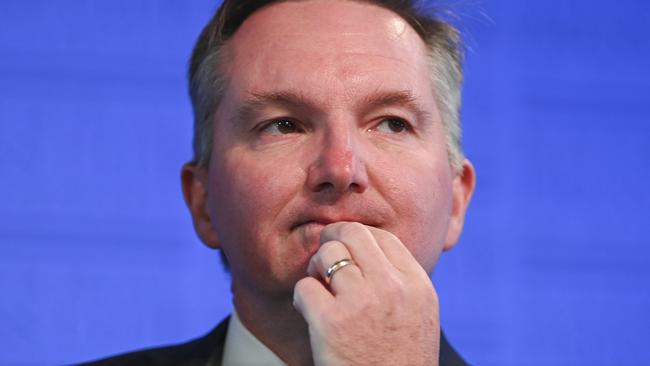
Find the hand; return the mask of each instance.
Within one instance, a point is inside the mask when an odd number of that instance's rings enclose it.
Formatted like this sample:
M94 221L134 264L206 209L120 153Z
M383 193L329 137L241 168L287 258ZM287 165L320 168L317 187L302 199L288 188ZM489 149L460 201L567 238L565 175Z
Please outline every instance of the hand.
M294 289L294 305L308 323L311 348L315 365L437 365L439 350L439 308L437 295L426 272L397 237L387 231L353 222L341 222L327 225L321 233L321 247L311 259L308 268L309 277L299 280ZM334 262L346 258L352 259L353 264L341 268L332 275L328 285L325 279L327 270Z

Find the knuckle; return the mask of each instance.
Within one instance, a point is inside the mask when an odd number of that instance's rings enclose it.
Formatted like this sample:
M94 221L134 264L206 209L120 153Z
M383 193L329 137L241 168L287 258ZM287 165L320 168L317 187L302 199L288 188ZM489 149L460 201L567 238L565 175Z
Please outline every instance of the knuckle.
M390 298L402 300L404 298L411 292L408 288L409 287L407 283L405 283L394 275L390 275L385 277L382 282L382 287L384 295Z
M365 230L365 226L363 224L356 222L346 222L339 227L339 232L342 236L346 236L356 234L361 232Z
M385 240L393 242L397 242L401 243L401 241L396 235L391 232L386 230L382 230L381 232L383 233L384 237Z
M339 244L337 241L333 240L329 240L321 245L316 254L318 255L324 253L324 252L334 250L335 247Z
M298 280L294 286L294 293L302 293L307 285L306 280L306 278L301 278L303 279Z

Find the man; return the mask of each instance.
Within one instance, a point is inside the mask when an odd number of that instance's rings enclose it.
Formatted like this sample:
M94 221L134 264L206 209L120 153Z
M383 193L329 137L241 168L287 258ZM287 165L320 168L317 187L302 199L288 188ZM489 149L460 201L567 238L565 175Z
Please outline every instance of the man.
M195 113L195 159L182 169L183 190L198 236L208 247L219 248L232 275L233 315L207 336L188 344L139 352L99 362L103 364L181 364L402 365L465 364L440 334L438 298L429 278L441 252L452 248L461 233L464 215L474 187L474 169L460 151L459 111L461 71L457 35L453 28L416 11L410 1L362 1L340 0L275 1L226 0L199 38L190 63L190 91Z

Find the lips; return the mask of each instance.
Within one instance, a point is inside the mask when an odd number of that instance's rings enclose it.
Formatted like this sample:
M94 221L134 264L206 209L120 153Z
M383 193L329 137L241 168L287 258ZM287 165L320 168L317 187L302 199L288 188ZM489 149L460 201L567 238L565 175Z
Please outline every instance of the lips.
M375 220L371 219L367 217L363 217L359 215L360 216L348 216L330 217L318 216L302 218L296 221L296 223L291 226L291 230L294 230L300 227L307 226L323 226L323 227L332 223L341 222L358 222L368 226L379 227L379 223Z
M364 211L356 210L352 213L345 211L334 212L330 210L320 208L315 210L296 213L294 222L290 227L290 233L294 234L303 247L313 255L318 249L320 245L321 233L325 226L338 222L358 222L365 225L377 227L382 227L381 222L376 219L383 216L378 215L376 210L372 210Z
M319 219L306 219L308 220L299 221L293 225L292 224L291 230L294 230L300 227L307 226L325 226L336 221L327 220Z

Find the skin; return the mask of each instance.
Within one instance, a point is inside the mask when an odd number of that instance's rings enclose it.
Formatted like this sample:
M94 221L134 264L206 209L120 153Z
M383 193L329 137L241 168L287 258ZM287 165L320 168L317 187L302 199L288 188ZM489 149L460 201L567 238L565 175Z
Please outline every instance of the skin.
M214 147L208 169L187 164L182 171L183 190L198 235L207 246L222 249L231 263L233 301L242 322L252 333L288 364L436 364L438 356L439 333L438 298L428 277L443 250L451 249L458 239L474 185L474 169L466 160L460 173L450 167L440 117L430 81L425 45L412 28L396 14L374 5L337 0L312 0L274 4L258 11L245 21L228 44L230 53L226 72L229 82L217 112L214 127ZM351 258L355 263L338 271L328 285L323 279L328 266L342 258Z

